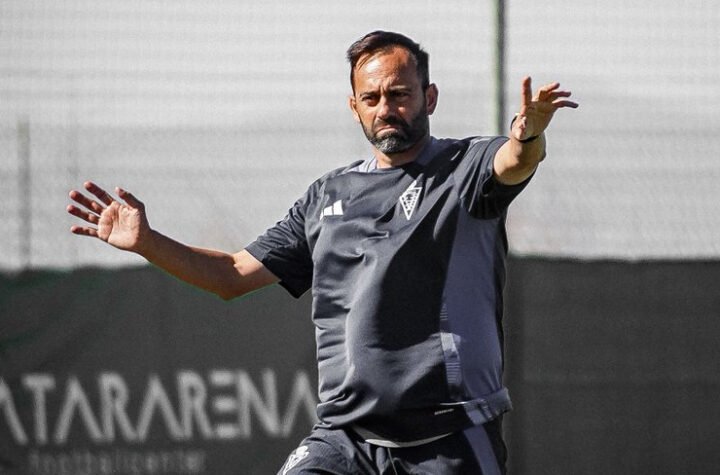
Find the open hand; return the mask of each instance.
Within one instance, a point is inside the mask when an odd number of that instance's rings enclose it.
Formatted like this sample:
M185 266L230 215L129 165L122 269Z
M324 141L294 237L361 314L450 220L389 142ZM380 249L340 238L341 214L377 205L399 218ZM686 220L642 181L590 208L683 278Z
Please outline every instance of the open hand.
M560 84L556 82L541 86L533 97L531 86L531 77L525 77L522 82L522 99L520 111L512 123L512 135L519 140L523 140L540 135L547 127L557 109L566 107L577 108L579 104L575 102L565 99L571 95L570 91L558 90Z
M98 238L120 249L138 252L142 246L143 240L149 236L150 228L145 213L145 206L130 193L117 187L115 191L124 203L117 200L104 190L92 182L86 182L83 187L99 201L88 197L76 190L72 190L69 195L80 207L73 204L68 205L67 212L89 223L94 226L72 226L70 230L73 234L89 236Z

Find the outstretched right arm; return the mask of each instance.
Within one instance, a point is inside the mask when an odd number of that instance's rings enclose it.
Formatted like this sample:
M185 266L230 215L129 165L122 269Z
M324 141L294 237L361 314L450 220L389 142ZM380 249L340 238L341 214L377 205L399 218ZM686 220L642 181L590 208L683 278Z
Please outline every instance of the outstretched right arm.
M92 182L86 182L83 187L98 200L93 199L76 190L70 191L70 198L79 205L71 204L66 208L69 213L89 223L89 225L72 226L71 233L98 238L117 248L137 253L172 275L186 282L216 294L226 300L242 295L278 281L277 277L245 250L232 254L184 245L152 229L146 217L144 204L127 191L116 187L116 193L124 203L117 200L104 190Z

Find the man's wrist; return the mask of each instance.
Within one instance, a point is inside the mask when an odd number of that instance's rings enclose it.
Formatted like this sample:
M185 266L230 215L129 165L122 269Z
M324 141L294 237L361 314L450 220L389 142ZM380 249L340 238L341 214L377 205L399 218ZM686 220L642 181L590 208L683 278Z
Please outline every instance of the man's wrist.
M140 234L135 245L131 250L133 252L149 260L157 247L158 238L161 237L154 229L150 228Z
M510 125L510 136L514 138L519 142L524 144L529 143L539 138L542 134L542 132L539 134L529 137L522 139L520 139L516 138L512 131L513 126L520 114L515 114L515 115L512 119Z
M541 134L539 134L537 135L523 139L518 139L519 142L525 144L533 141L539 138Z

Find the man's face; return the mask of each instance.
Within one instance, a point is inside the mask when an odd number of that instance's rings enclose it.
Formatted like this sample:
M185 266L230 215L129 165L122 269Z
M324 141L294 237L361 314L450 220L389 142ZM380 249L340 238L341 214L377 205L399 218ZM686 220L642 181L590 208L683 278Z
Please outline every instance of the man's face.
M354 94L350 98L350 105L356 119L361 125L367 138L380 152L390 155L406 151L430 133L428 116L433 112L435 106L436 90L434 84L424 90L417 72L415 59L410 52L401 47L395 47L387 51L382 51L360 58L354 72Z

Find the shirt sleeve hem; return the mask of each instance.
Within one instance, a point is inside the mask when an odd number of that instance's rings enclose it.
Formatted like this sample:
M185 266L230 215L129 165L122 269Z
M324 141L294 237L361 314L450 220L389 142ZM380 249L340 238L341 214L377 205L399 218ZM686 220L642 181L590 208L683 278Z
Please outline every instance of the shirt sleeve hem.
M295 298L299 298L308 290L305 288L298 288L295 286L285 278L281 267L275 264L273 260L269 258L270 251L262 248L256 241L246 246L245 250L261 263L273 274L279 279L278 284L286 290L289 294Z

